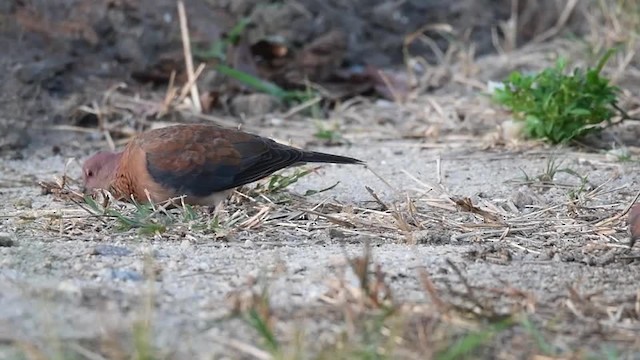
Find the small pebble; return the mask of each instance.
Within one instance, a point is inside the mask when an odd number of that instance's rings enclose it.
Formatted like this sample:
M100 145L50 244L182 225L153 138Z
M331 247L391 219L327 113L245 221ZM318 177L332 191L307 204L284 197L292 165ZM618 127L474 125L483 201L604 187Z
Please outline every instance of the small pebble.
M21 198L14 202L14 206L18 209L31 209L32 207L32 200L27 198Z
M507 120L502 123L502 138L507 141L514 141L520 139L522 136L524 128L524 122L517 122L513 120Z
M251 240L247 239L244 243L244 247L249 248L255 247L254 246L254 242Z
M202 272L207 271L210 269L210 265L208 263L204 262L200 262L200 263L196 265L196 270Z
M328 234L331 239L342 239L346 237L346 234L342 231L338 229L334 228L330 228L328 231Z
M272 112L277 108L279 104L277 99L274 97L269 95L258 93L243 95L238 95L233 98L231 102L231 108L234 114L238 115L243 114L246 116L257 116Z
M511 200L518 209L522 210L527 206L535 204L535 200L530 190L526 189L520 189L515 192L511 194Z
M0 247L11 247L16 245L15 241L14 241L9 233L2 232L1 234L0 232Z
M124 247L111 245L97 245L92 249L91 255L108 256L126 256L132 253L132 251Z
M130 281L140 281L144 279L144 277L139 272L131 270L121 269L110 269L110 276L113 280Z

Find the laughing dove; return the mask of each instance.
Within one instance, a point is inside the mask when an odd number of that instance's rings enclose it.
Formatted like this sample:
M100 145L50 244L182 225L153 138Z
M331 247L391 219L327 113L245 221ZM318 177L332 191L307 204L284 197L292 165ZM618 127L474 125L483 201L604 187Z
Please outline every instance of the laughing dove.
M132 197L139 202L162 202L175 197L186 195L184 202L195 205L216 206L226 198L233 188L259 180L283 168L302 163L364 164L360 160L342 156L303 150L281 144L270 139L236 130L225 129L211 125L190 124L165 127L145 132L132 139L122 152L100 152L87 159L83 166L83 181L85 193L98 189L108 189L117 199L128 200Z

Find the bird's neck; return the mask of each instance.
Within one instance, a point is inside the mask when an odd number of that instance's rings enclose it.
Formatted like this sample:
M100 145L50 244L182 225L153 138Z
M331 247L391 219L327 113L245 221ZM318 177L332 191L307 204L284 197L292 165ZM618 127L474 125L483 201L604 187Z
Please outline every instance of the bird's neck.
M112 174L112 180L114 179L119 169L123 154L123 152L117 152L112 154L111 154L109 159L107 163L109 168L108 169L110 174Z

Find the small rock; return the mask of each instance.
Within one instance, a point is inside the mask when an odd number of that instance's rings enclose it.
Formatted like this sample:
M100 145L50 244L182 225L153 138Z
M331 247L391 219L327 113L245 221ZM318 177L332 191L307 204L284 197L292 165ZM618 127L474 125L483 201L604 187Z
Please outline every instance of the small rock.
M72 266L74 267L72 267L75 272L80 272L83 268L83 263L79 262L76 263Z
M0 232L0 247L11 247L16 245L16 244L9 233L2 232L1 234Z
M124 247L117 246L111 245L97 245L92 249L91 255L108 256L126 256L132 253L132 251Z
M196 270L197 271L202 272L209 271L210 269L210 264L206 262L201 262L197 264L195 268Z
M255 94L241 95L234 97L231 103L231 108L234 114L239 115L252 116L263 115L274 111L279 106L278 100L270 95L258 93L253 93Z
M130 281L141 281L145 278L139 272L130 270L122 269L110 269L110 276L113 280Z
M131 37L125 37L118 41L116 49L116 59L121 62L132 62L138 64L142 64L144 60L144 56L141 48L139 42L135 39Z
M0 136L0 152L11 150L17 150L22 149L28 146L30 141L30 137L26 129L16 126L12 124L0 124L0 133L3 136Z
M16 74L17 79L24 83L30 84L31 83L42 83L51 79L64 72L72 65L73 61L68 57L62 57L56 58L52 57L48 57L43 60L35 62L25 65L18 70L17 70Z
M508 141L514 141L520 139L522 136L524 128L524 122L520 121L517 122L513 120L506 120L501 124L502 132L502 136L503 140Z
M285 122L285 121L283 118L279 117L272 117L268 119L268 123L273 126L276 127L282 126Z
M505 89L505 85L504 83L499 81L495 81L489 80L487 83L487 89L488 93L493 94L498 89L502 90Z
M625 159L630 159L631 155L629 149L625 147L621 147L623 148L617 148L610 150L606 152L606 159L610 161L621 161Z
M254 243L252 240L247 239L244 243L244 247L249 248L253 248L255 244Z
M342 231L338 229L334 228L330 228L328 231L328 234L331 239L342 239L346 237L347 235Z
M451 235L447 232L439 230L440 231L428 230L419 230L411 233L411 237L412 236L416 244L420 244L441 245L450 243Z
M531 194L530 190L520 189L511 195L511 200L518 209L521 210L528 206L533 205L535 202L534 196Z
M14 202L14 206L18 209L31 209L33 204L32 205L32 200L28 198L21 198Z

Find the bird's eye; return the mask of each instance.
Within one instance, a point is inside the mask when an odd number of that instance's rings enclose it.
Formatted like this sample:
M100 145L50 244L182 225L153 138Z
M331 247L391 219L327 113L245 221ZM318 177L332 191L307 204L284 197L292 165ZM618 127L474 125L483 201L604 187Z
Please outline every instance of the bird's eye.
M86 172L87 177L92 177L93 175L93 171L89 170Z

